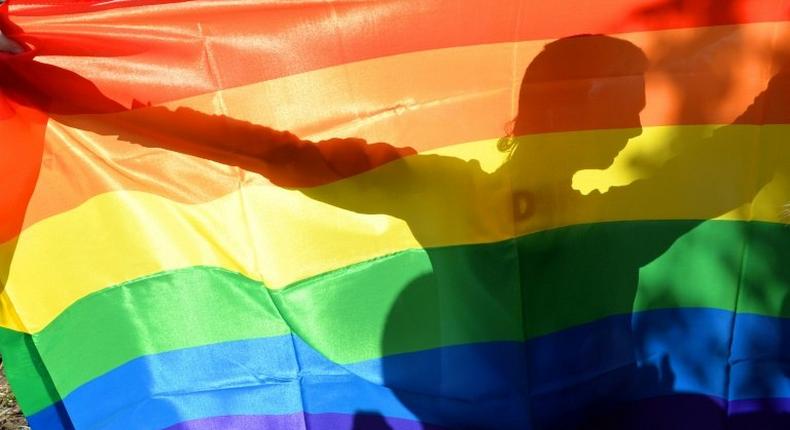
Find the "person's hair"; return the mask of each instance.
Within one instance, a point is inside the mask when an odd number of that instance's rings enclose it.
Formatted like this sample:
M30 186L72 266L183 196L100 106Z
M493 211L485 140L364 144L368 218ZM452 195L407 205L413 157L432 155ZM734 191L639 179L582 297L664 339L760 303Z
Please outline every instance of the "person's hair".
M607 78L625 76L643 75L648 65L648 61L644 53L631 42L604 35L583 34L559 39L546 45L525 70L519 93L519 110L517 116L509 125L506 138L500 139L498 146L500 150L506 151L512 148L516 136L529 133L530 129L541 128L539 123L546 111L565 105L576 103L587 94L592 84L589 78ZM558 82L562 85L551 85Z

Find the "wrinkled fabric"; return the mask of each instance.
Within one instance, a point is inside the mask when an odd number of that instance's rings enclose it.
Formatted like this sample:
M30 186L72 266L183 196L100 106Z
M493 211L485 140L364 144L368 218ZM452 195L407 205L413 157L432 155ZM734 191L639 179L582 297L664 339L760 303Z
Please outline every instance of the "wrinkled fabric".
M267 1L11 1L0 6L0 31L25 48L22 54L0 53L0 354L17 398L33 429L203 429L232 428L333 429L786 428L790 409L787 332L790 242L786 206L790 200L790 96L788 0L466 1L295 2Z

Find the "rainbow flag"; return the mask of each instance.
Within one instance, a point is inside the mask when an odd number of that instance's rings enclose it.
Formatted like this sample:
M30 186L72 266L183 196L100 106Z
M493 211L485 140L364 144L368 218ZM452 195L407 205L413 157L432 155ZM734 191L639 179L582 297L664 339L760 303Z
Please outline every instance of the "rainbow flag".
M757 429L790 427L790 86L790 0L462 0L294 1L10 0L0 8L1 32L25 48L23 54L0 53L0 348L6 373L32 429L617 429Z

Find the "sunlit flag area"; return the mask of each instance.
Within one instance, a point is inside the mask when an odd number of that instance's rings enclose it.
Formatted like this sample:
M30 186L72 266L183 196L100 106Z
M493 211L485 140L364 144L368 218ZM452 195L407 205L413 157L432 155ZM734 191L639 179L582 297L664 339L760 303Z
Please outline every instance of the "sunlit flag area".
M32 429L308 430L575 429L790 429L790 5L790 0L467 0L292 1L10 0L0 6L0 346L5 372Z

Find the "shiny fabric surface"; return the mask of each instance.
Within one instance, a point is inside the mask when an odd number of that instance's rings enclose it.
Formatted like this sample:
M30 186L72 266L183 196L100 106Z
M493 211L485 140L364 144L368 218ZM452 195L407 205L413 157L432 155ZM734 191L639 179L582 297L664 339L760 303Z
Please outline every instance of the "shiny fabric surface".
M790 0L644 0L294 1L11 0L0 6L0 31L25 52L0 52L0 346L9 380L33 429L363 429L786 428L790 423L789 355L790 221Z

